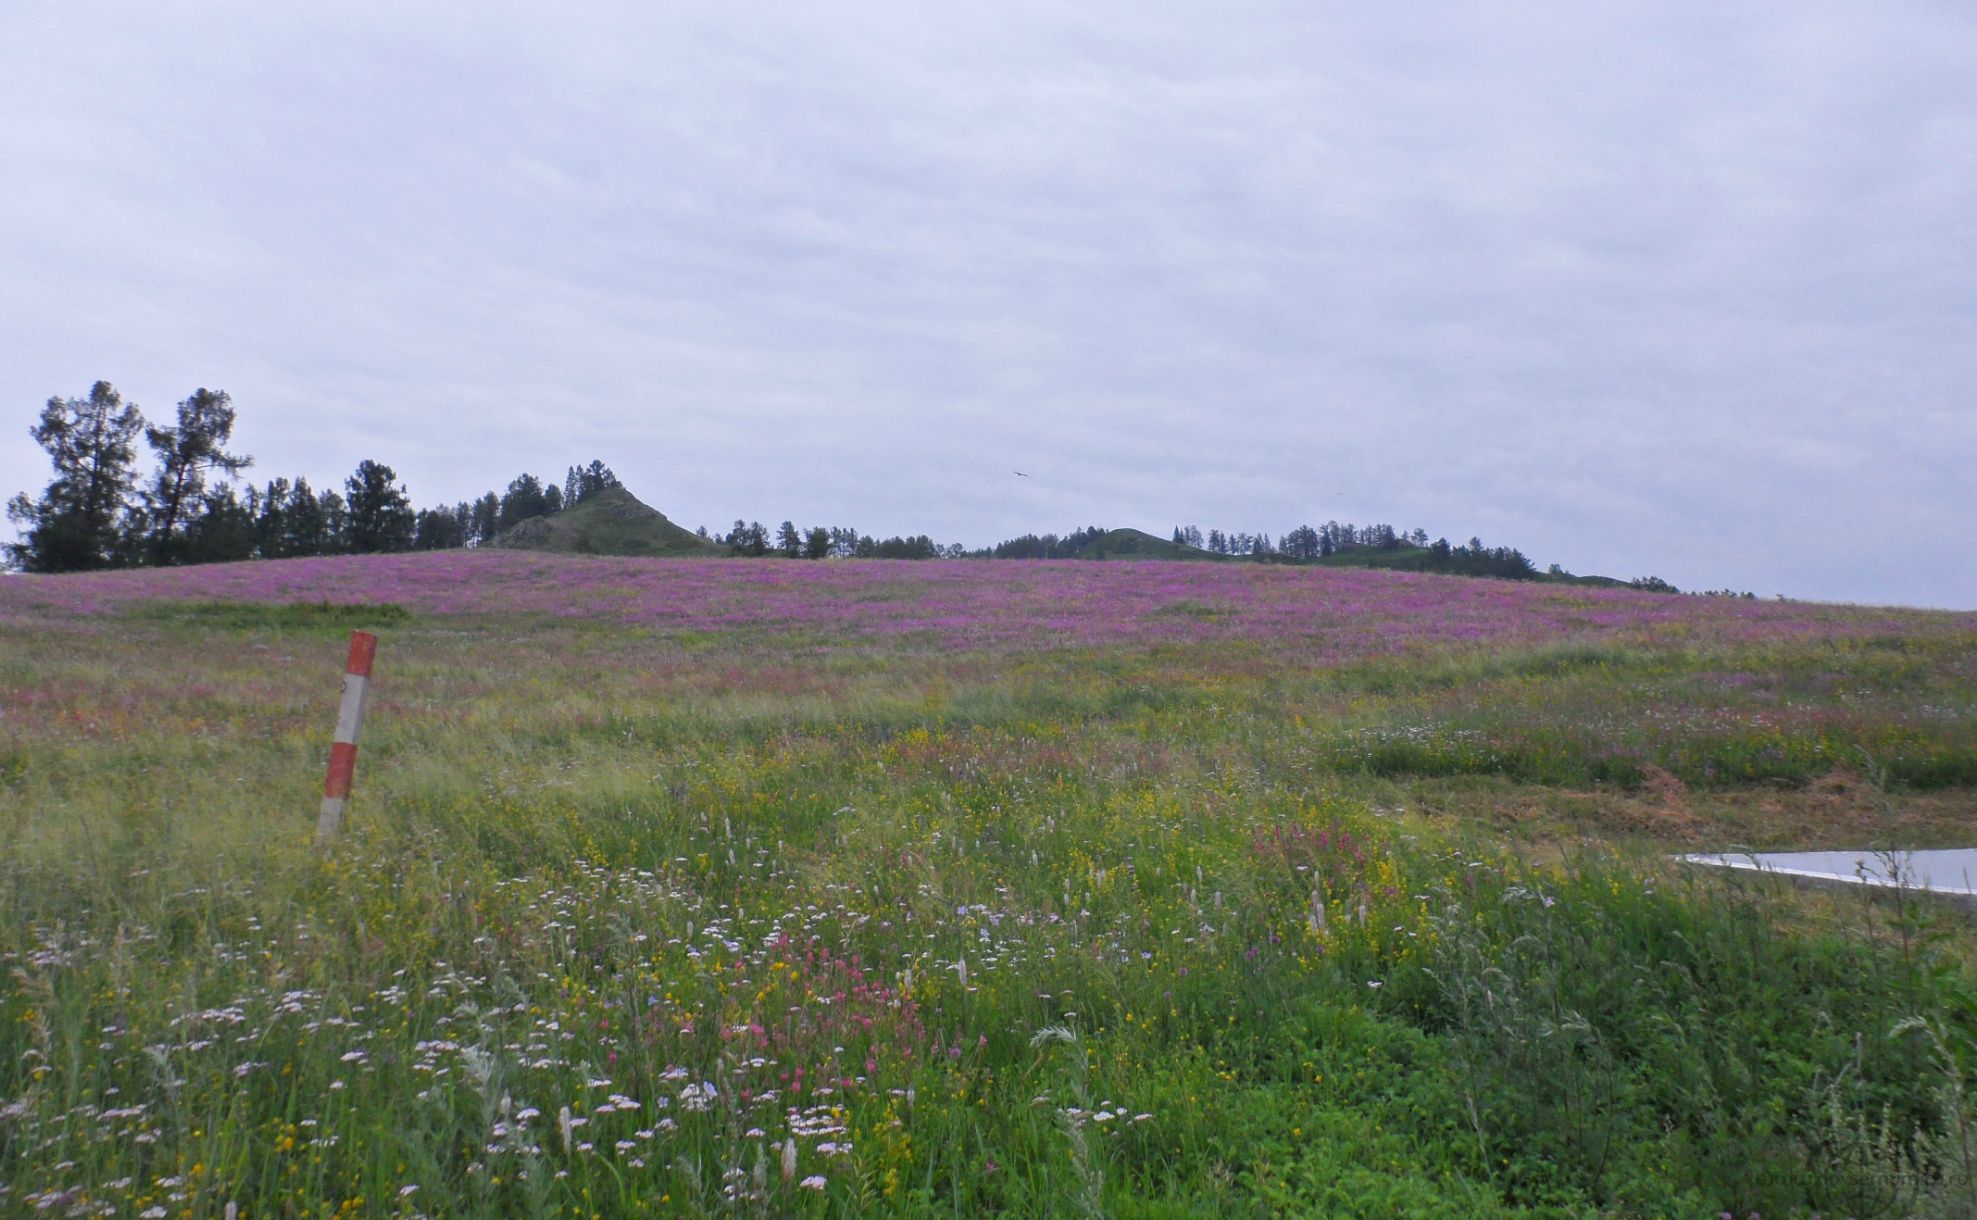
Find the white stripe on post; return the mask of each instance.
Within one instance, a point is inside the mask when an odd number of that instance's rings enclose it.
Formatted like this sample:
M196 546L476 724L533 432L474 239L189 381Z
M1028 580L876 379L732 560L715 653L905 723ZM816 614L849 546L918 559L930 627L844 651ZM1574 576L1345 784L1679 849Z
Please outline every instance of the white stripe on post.
M326 847L338 834L353 780L358 741L368 694L368 685L376 648L376 637L363 631L352 631L344 680L341 701L317 829L317 846Z

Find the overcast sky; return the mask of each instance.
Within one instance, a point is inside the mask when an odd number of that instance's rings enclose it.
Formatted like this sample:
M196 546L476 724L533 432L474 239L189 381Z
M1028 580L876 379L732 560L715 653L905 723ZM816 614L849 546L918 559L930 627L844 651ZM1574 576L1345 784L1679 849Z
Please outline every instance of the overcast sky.
M602 457L640 497L687 526L790 519L974 544L1088 524L1281 532L1336 517L1519 546L1542 566L1823 599L1977 608L1977 5L1956 3L1172 5L1102 1L950 4L127 3L17 0L0 13L0 495L42 488L49 466L26 434L44 401L107 379L158 420L199 385L230 391L254 474L336 485L364 457L391 464L423 506Z

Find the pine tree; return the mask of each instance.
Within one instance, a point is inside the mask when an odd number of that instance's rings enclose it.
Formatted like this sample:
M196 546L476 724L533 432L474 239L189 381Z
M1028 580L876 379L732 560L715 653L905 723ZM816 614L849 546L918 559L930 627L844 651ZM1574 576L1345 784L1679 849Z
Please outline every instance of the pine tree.
M231 484L202 493L196 511L187 513L188 523L175 551L174 560L192 564L234 562L252 559L256 548L255 512L240 501Z
M1281 540L1281 549L1283 554L1295 560L1306 561L1314 560L1319 557L1319 535L1309 524L1298 527L1286 533Z
M423 509L416 514L413 549L418 550L454 549L465 545L465 536L458 510L467 506L461 505L456 508Z
M168 564L186 560L185 535L197 514L205 507L206 476L211 471L233 476L252 464L252 458L225 452L235 420L235 410L227 393L201 388L177 406L177 427L147 427L144 435L158 457L159 469L146 495L146 556L150 562ZM202 550L212 551L210 540Z
M499 528L505 530L524 520L545 515L551 511L542 482L532 474L525 473L512 480L500 501Z
M500 497L490 490L471 505L471 527L468 534L472 544L477 546L490 542L500 530Z
M23 540L6 546L10 564L30 572L63 572L107 567L128 561L135 510L132 502L134 439L145 423L137 404L125 404L111 383L98 380L87 399L50 397L31 436L50 454L55 476L37 501L19 493L8 503L7 517L21 527Z
M609 488L619 486L619 480L602 461L593 459L586 467L570 467L566 477L564 501L566 507L573 506Z
M333 536L327 516L327 504L313 492L306 478L298 477L290 490L286 514L282 519L278 554L283 557L311 556L329 553ZM324 493L326 498L335 493Z
M347 548L355 553L389 553L410 550L414 539L415 515L403 488L397 484L395 472L388 466L365 459L346 482L347 500Z
M317 549L309 553L324 555L341 554L351 549L349 533L350 519L348 506L341 494L332 489L326 489L318 498L322 525Z
M291 485L285 477L278 477L269 481L259 498L256 508L255 533L257 555L262 558L278 558L284 554L283 545L291 510Z

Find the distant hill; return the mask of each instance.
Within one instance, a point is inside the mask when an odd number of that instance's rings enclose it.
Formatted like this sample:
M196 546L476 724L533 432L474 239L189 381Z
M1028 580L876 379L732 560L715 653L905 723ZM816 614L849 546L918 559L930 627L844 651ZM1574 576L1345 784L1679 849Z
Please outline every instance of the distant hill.
M978 557L1004 559L1133 559L1137 560L1228 561L1236 557L1174 542L1133 528L1105 529L1092 525L1063 536L1052 534L1022 536L970 554Z
M568 553L625 556L717 556L725 549L673 523L663 514L645 504L620 485L613 485L588 496L575 506L549 515L530 518L495 536L487 546Z
M1333 567L1361 567L1388 570L1434 573L1447 570L1435 566L1434 557L1427 548L1405 544L1393 549L1354 547L1309 562L1316 566ZM1582 576L1562 571L1555 572L1536 572L1530 579L1550 583L1563 583L1599 587L1627 587L1629 582L1609 577L1593 575Z
M1065 558L1193 561L1197 562L1293 564L1332 567L1361 567L1387 570L1465 575L1510 575L1461 550L1439 561L1432 549L1405 542L1390 547L1350 546L1322 558L1296 560L1277 551L1262 555L1224 553L1166 539L1134 528L1105 529L1093 526L1064 535L1026 535L977 554L1003 559ZM1518 553L1515 563L1521 580L1623 588L1628 582L1600 576L1579 576L1563 571L1539 571Z
M1177 560L1190 561L1220 561L1232 558L1182 544L1133 528L1108 529L1072 552L1078 557L1100 559L1115 558Z

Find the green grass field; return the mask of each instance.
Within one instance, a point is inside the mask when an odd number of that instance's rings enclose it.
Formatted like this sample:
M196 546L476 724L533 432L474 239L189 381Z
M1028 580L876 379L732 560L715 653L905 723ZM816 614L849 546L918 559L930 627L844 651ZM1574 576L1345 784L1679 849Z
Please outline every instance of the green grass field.
M1971 927L1914 895L1829 897L1693 875L1663 862L1676 849L1967 844L1977 783L1977 619L1902 611L1728 609L1706 600L1555 592L1370 573L1272 573L1236 565L681 564L693 586L634 592L650 568L580 568L602 604L653 607L636 622L527 604L555 569L487 558L483 604L429 605L411 567L340 607L353 568L260 567L296 577L281 595L212 602L213 575L172 586L0 583L0 1214L155 1216L678 1215L1966 1216L1977 1203ZM310 847L347 631L376 629L380 659L345 838L325 857ZM1420 626L1405 646L1339 645L1351 623L1318 610L1265 629L1247 597L1338 606L1350 578ZM859 627L939 602L936 624L979 613L1017 578L1068 624L1016 636ZM729 580L807 582L809 619ZM1447 606L1476 595L1500 630L1438 628ZM1197 581L1149 611L1118 610L1147 580ZM1526 632L1540 612L1584 622Z

